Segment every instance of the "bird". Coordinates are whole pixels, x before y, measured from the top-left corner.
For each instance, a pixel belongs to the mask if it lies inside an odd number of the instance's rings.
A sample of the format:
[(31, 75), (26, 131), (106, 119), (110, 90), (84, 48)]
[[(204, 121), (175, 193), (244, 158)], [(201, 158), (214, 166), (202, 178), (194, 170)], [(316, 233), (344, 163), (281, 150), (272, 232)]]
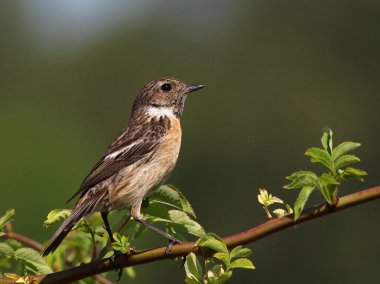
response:
[(68, 201), (80, 196), (71, 214), (56, 231), (41, 254), (45, 256), (54, 252), (77, 222), (82, 218), (94, 212), (100, 212), (110, 240), (114, 241), (108, 218), (109, 212), (114, 209), (129, 208), (131, 217), (151, 229), (168, 239), (170, 244), (179, 243), (177, 239), (146, 221), (141, 212), (141, 207), (144, 197), (159, 187), (168, 177), (176, 165), (180, 150), (182, 133), (180, 121), (184, 108), (185, 101), (189, 94), (206, 86), (202, 84), (186, 84), (176, 78), (162, 78), (145, 84), (134, 101), (127, 125), (112, 142), (108, 147), (105, 153), (92, 169), (74, 195)]

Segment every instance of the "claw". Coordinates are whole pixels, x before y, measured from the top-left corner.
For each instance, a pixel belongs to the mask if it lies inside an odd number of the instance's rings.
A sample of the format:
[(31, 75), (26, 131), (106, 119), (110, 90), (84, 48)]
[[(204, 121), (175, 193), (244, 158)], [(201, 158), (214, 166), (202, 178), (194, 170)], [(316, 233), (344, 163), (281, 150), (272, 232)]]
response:
[(181, 244), (182, 242), (178, 240), (173, 238), (174, 239), (169, 240), (169, 243), (165, 250), (165, 254), (170, 254), (170, 253), (172, 249), (173, 245), (177, 244)]
[(110, 261), (113, 267), (116, 268), (115, 271), (118, 271), (117, 276), (118, 276), (117, 281), (121, 281), (120, 280), (122, 276), (123, 270), (123, 268), (118, 268), (116, 264), (116, 258), (121, 255), (123, 254), (120, 251), (114, 250), (114, 255), (110, 257)]

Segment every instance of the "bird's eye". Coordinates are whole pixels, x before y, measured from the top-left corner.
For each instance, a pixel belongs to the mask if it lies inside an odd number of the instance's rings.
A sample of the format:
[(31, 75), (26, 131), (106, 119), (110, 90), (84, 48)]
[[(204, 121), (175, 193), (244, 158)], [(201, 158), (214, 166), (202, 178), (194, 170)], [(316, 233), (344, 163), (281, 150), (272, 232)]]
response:
[(172, 90), (172, 85), (167, 83), (166, 83), (161, 86), (161, 90), (165, 91), (163, 92), (168, 92)]

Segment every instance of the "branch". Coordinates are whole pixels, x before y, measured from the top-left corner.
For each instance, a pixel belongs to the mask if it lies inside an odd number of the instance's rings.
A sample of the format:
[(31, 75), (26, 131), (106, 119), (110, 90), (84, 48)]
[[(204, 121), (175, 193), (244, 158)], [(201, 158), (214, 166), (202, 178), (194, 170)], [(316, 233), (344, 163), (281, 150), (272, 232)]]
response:
[[(66, 270), (45, 275), (40, 276), (41, 284), (60, 283), (68, 283), (82, 279), (91, 276), (120, 268), (134, 266), (165, 259), (170, 259), (185, 256), (191, 252), (199, 252), (198, 248), (194, 247), (195, 242), (174, 245), (170, 253), (165, 253), (166, 247), (157, 248), (144, 251), (127, 253), (116, 257), (113, 261), (109, 258), (99, 260)], [(327, 204), (321, 204), (304, 210), (302, 215), (294, 222), (293, 215), (272, 219), (262, 224), (240, 233), (223, 238), (228, 248), (232, 248), (241, 245), (247, 244), (256, 241), (279, 231), (298, 224), (334, 213), (375, 199), (380, 198), (380, 186), (372, 188), (341, 197), (335, 207)]]
[(8, 223), (6, 226), (4, 237), (11, 239), (13, 239), (33, 249), (38, 251), (42, 251), (42, 245), (36, 241), (30, 238), (20, 234), (14, 232), (12, 228), (12, 225)]
[[(30, 279), (40, 281), (41, 284), (58, 283), (68, 283), (80, 280), (91, 276), (96, 278), (101, 283), (107, 284), (111, 282), (100, 275), (99, 274), (120, 268), (134, 266), (165, 259), (170, 259), (185, 256), (191, 252), (200, 253), (194, 242), (188, 243), (174, 245), (170, 253), (165, 253), (166, 247), (136, 252), (130, 252), (116, 257), (113, 261), (109, 258), (99, 260), (66, 270), (45, 275), (30, 276)], [(262, 224), (240, 233), (223, 238), (228, 248), (231, 248), (253, 242), (292, 226), (337, 212), (375, 199), (380, 198), (380, 186), (371, 188), (342, 197), (338, 200), (336, 207), (326, 204), (321, 204), (304, 210), (302, 215), (294, 222), (293, 215), (272, 219)], [(29, 238), (11, 231), (13, 227), (9, 226), (6, 231), (5, 236), (18, 241), (41, 252), (42, 247), (39, 243)], [(0, 278), (0, 283), (15, 283), (12, 279), (8, 279)]]

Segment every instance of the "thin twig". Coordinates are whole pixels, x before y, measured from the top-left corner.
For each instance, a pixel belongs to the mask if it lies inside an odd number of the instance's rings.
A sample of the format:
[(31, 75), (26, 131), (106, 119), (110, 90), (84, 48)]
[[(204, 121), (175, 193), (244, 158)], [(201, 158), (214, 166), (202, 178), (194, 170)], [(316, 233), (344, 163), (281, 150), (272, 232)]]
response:
[(5, 234), (4, 237), (11, 239), (13, 239), (31, 248), (38, 251), (42, 251), (42, 245), (36, 241), (30, 238), (23, 235), (17, 233), (13, 231), (12, 226), (12, 225), (8, 223), (6, 226)]
[[(174, 245), (170, 253), (165, 253), (166, 247), (157, 248), (140, 252), (132, 252), (121, 255), (112, 261), (108, 258), (99, 260), (63, 271), (53, 273), (46, 275), (41, 275), (41, 284), (60, 283), (68, 283), (80, 280), (91, 276), (120, 268), (144, 264), (150, 262), (177, 257), (186, 256), (190, 251), (199, 252), (198, 248), (194, 247), (195, 243), (191, 242)], [(243, 232), (223, 238), (228, 248), (231, 248), (253, 242), (284, 229), (291, 227), (298, 224), (337, 212), (350, 207), (379, 198), (380, 198), (380, 186), (368, 189), (345, 196), (340, 198), (336, 207), (334, 207), (323, 204), (309, 208), (303, 212), (299, 219), (293, 221), (293, 215), (272, 219), (260, 225)]]

